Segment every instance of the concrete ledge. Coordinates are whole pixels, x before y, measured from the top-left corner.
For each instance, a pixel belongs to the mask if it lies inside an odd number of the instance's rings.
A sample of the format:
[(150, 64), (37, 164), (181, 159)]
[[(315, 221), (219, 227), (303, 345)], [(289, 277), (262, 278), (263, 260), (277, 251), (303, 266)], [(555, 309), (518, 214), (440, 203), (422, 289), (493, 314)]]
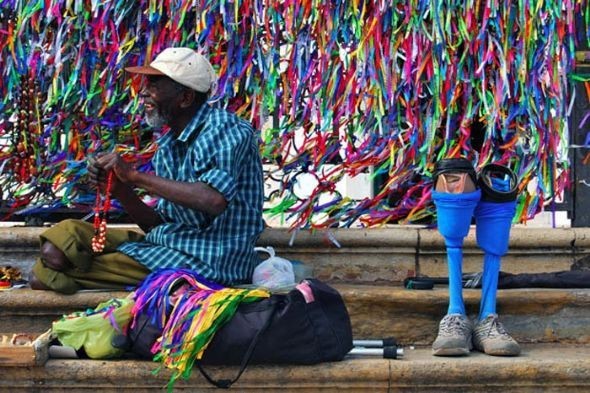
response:
[[(444, 241), (436, 229), (413, 225), (393, 225), (385, 228), (342, 228), (291, 230), (287, 228), (267, 228), (260, 238), (260, 245), (267, 245), (275, 247), (295, 247), (314, 248), (337, 247), (333, 239), (343, 247), (397, 247), (444, 248)], [(564, 248), (576, 247), (583, 248), (590, 247), (590, 228), (529, 228), (523, 225), (515, 225), (511, 230), (511, 236), (510, 245), (517, 248), (536, 248), (540, 246)], [(35, 227), (15, 226), (0, 228), (0, 245), (7, 248), (23, 248), (38, 247), (38, 235), (47, 227)], [(465, 240), (465, 244), (467, 248), (476, 246), (474, 225)], [(125, 226), (129, 228), (138, 228), (134, 226)]]
[[(414, 226), (393, 226), (382, 229), (338, 229), (290, 231), (284, 228), (272, 228), (265, 231), (258, 242), (259, 246), (273, 246), (280, 256), (293, 260), (299, 260), (313, 269), (314, 276), (333, 283), (374, 284), (393, 284), (402, 282), (409, 272), (434, 277), (447, 276), (446, 253), (443, 240), (437, 230)], [(516, 226), (512, 229), (509, 253), (502, 258), (502, 270), (511, 273), (532, 273), (569, 270), (578, 259), (590, 254), (590, 228), (549, 229)], [(36, 227), (11, 227), (0, 229), (0, 264), (17, 266), (27, 274), (39, 252), (38, 236), (46, 228)], [(465, 240), (464, 255), (464, 272), (481, 272), (483, 254), (475, 243), (475, 229), (472, 228)]]
[[(341, 293), (347, 306), (353, 327), (353, 333), (356, 338), (374, 338), (394, 336), (403, 344), (429, 345), (434, 341), (438, 328), (438, 322), (446, 312), (448, 304), (448, 289), (443, 286), (428, 291), (410, 290), (391, 286), (345, 285), (334, 285)], [(590, 344), (590, 289), (513, 289), (498, 291), (498, 311), (506, 327), (519, 342), (551, 342)], [(5, 332), (42, 332), (50, 328), (52, 322), (65, 314), (94, 307), (99, 303), (114, 297), (126, 297), (128, 292), (84, 292), (68, 296), (46, 291), (35, 291), (22, 289), (5, 292), (0, 296), (0, 325)], [(465, 303), (469, 314), (474, 318), (479, 310), (480, 290), (464, 290)]]
[[(430, 345), (436, 337), (439, 321), (446, 313), (448, 305), (448, 291), (446, 287), (425, 291), (380, 286), (376, 287), (343, 285), (336, 287), (340, 290), (347, 305), (353, 326), (354, 336), (360, 338), (393, 336), (405, 344)], [(537, 342), (590, 343), (590, 289), (577, 290), (557, 289), (512, 289), (499, 291), (497, 300), (498, 312), (508, 331), (520, 342)], [(474, 319), (478, 315), (481, 290), (464, 290), (463, 294), (468, 314)]]
[[(590, 359), (587, 355), (589, 347), (536, 345), (523, 346), (523, 355), (513, 358), (491, 357), (476, 352), (462, 358), (449, 358), (433, 357), (429, 349), (406, 349), (404, 358), (397, 360), (366, 358), (351, 358), (344, 361), (310, 366), (250, 366), (232, 389), (237, 391), (260, 392), (394, 392), (456, 392), (461, 391), (526, 393), (545, 391), (569, 393), (590, 391)], [(0, 391), (13, 392), (30, 391), (57, 392), (70, 391), (135, 392), (162, 391), (171, 375), (166, 369), (155, 375), (151, 374), (158, 365), (151, 362), (127, 360), (97, 361), (89, 360), (62, 360), (52, 359), (43, 367), (21, 368), (0, 368)], [(190, 378), (176, 383), (174, 391), (202, 391), (214, 388), (203, 379), (196, 369)], [(237, 372), (235, 367), (206, 368), (216, 378), (231, 378)]]
[(70, 313), (96, 307), (101, 302), (114, 298), (122, 298), (128, 296), (129, 292), (108, 291), (94, 292), (82, 292), (72, 295), (63, 295), (50, 291), (36, 291), (28, 289), (18, 289), (0, 293), (0, 324), (3, 332), (14, 332), (41, 333), (51, 328), (52, 322)]

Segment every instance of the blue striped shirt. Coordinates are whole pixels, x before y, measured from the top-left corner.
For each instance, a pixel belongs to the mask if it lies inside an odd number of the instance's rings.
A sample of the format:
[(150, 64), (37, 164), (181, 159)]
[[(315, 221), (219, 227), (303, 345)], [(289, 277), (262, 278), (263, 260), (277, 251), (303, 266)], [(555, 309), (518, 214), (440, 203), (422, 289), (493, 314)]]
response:
[(228, 203), (226, 210), (215, 218), (203, 212), (178, 205), (162, 198), (158, 202), (156, 209), (164, 222), (150, 230), (142, 242), (128, 242), (119, 246), (118, 250), (133, 258), (152, 270), (159, 268), (191, 268), (208, 279), (225, 285), (250, 282), (252, 272), (259, 260), (254, 250), (255, 243), (263, 229), (262, 211), (263, 203), (263, 181), (262, 166), (255, 131), (249, 123), (226, 111), (203, 105), (177, 139), (171, 131), (160, 139), (158, 149), (152, 161), (156, 175), (173, 180), (187, 182), (203, 182), (223, 194)]

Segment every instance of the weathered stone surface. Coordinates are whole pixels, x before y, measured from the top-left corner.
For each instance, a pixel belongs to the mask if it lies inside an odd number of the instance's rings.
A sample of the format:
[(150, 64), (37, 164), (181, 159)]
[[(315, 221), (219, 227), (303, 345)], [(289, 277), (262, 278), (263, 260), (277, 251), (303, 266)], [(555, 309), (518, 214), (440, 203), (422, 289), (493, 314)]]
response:
[(313, 276), (322, 280), (334, 283), (373, 284), (401, 282), (408, 276), (408, 272), (415, 272), (415, 250), (407, 248), (375, 247), (361, 247), (357, 248), (337, 249), (320, 249), (298, 248), (277, 249), (278, 254), (290, 260), (304, 261), (305, 265), (310, 267), (313, 272)]
[[(502, 271), (515, 274), (522, 273), (537, 273), (570, 270), (575, 260), (572, 255), (564, 254), (563, 250), (559, 251), (545, 250), (541, 249), (537, 250), (518, 250), (510, 251), (510, 252), (502, 258)], [(431, 277), (444, 277), (448, 276), (447, 257), (446, 252), (442, 251), (421, 251), (419, 258), (419, 274)], [(467, 249), (463, 255), (463, 271), (467, 273), (481, 272), (483, 265), (483, 252)]]
[(590, 228), (573, 228), (574, 235), (574, 239), (573, 246), (580, 249), (585, 249), (590, 248)]
[(122, 298), (128, 296), (129, 292), (114, 292), (110, 291), (98, 292), (82, 292), (72, 295), (63, 295), (50, 291), (35, 291), (28, 289), (18, 289), (0, 293), (0, 331), (7, 332), (17, 332), (38, 333), (43, 332), (51, 327), (52, 322), (67, 314), (96, 307), (101, 302), (114, 298)]
[(394, 226), (386, 228), (356, 229), (338, 228), (307, 230), (296, 230), (292, 231), (285, 228), (269, 228), (262, 235), (258, 243), (263, 246), (267, 245), (277, 247), (297, 247), (320, 248), (375, 247), (417, 247), (418, 243), (418, 236), (419, 228), (415, 226)]
[[(317, 277), (335, 283), (393, 284), (402, 282), (412, 272), (433, 277), (447, 276), (446, 253), (443, 239), (436, 229), (427, 229), (415, 226), (394, 226), (382, 229), (338, 229), (290, 231), (284, 228), (273, 228), (265, 230), (259, 241), (259, 246), (273, 246), (279, 256), (303, 262)], [(590, 228), (560, 229), (532, 228), (517, 226), (512, 229), (509, 252), (502, 259), (502, 270), (512, 273), (557, 271), (569, 270), (576, 260), (590, 253)], [(9, 227), (0, 229), (0, 264), (17, 266), (27, 274), (38, 254), (38, 235), (46, 228), (30, 227)], [(465, 240), (464, 255), (464, 272), (481, 272), (483, 254), (476, 244), (474, 227)]]
[[(111, 392), (132, 391), (161, 391), (168, 383), (171, 373), (165, 369), (156, 375), (152, 375), (158, 364), (146, 361), (113, 360), (109, 361), (79, 360), (50, 360), (43, 368), (0, 368), (4, 376), (0, 381), (0, 390), (9, 388), (11, 392), (35, 389), (45, 392), (66, 390)], [(365, 359), (361, 361), (349, 361), (309, 366), (250, 366), (237, 383), (231, 389), (236, 391), (267, 392), (314, 392), (327, 390), (335, 392), (341, 389), (352, 392), (374, 391), (387, 393), (390, 376), (388, 361), (381, 359)], [(174, 386), (174, 391), (198, 391), (214, 389), (195, 369), (188, 381), (178, 380)], [(235, 367), (205, 367), (214, 379), (234, 378), (239, 370)]]
[[(440, 319), (445, 315), (448, 305), (448, 292), (446, 288), (424, 291), (385, 287), (344, 286), (338, 286), (346, 302), (351, 318), (355, 337), (364, 338), (373, 338), (393, 336), (405, 344), (430, 345), (435, 339)], [(520, 342), (557, 342), (590, 343), (590, 290), (514, 289), (512, 290), (500, 290), (498, 296), (498, 312), (507, 329)], [(464, 297), (468, 313), (472, 318), (476, 318), (479, 308), (480, 290), (464, 290)]]
[[(259, 242), (260, 246), (273, 246), (279, 255), (301, 261), (314, 268), (314, 275), (332, 283), (342, 293), (350, 313), (355, 338), (380, 338), (393, 336), (406, 346), (406, 356), (399, 360), (369, 359), (352, 359), (339, 363), (310, 366), (251, 366), (233, 390), (255, 392), (503, 392), (590, 392), (590, 289), (530, 289), (500, 290), (498, 294), (498, 312), (506, 327), (518, 341), (525, 344), (522, 356), (515, 358), (495, 358), (476, 353), (464, 358), (438, 358), (431, 356), (429, 346), (435, 337), (439, 320), (446, 313), (449, 293), (444, 285), (429, 291), (405, 290), (399, 284), (410, 270), (431, 276), (446, 276), (446, 256), (443, 239), (437, 231), (415, 227), (397, 227), (375, 230), (351, 230), (299, 231), (295, 236), (287, 230), (271, 229), (264, 233)], [(39, 392), (86, 391), (117, 392), (162, 391), (170, 375), (165, 371), (156, 377), (151, 374), (156, 365), (148, 362), (122, 361), (76, 361), (52, 360), (43, 368), (0, 368), (0, 392)], [(534, 229), (513, 227), (509, 253), (504, 257), (502, 270), (514, 273), (568, 270), (572, 263), (590, 252), (590, 228), (562, 229)], [(16, 290), (0, 292), (0, 332), (43, 332), (51, 326), (51, 322), (64, 314), (92, 307), (107, 299), (127, 296), (128, 292), (89, 292), (66, 296), (44, 291)], [(44, 228), (1, 228), (0, 233), (0, 263), (28, 267), (38, 252), (37, 236)], [(464, 272), (480, 271), (482, 254), (476, 245), (473, 229), (465, 240)], [(212, 389), (195, 370), (189, 381), (178, 381), (175, 391), (201, 391)], [(480, 290), (463, 290), (468, 312), (474, 318), (479, 309)], [(236, 368), (211, 368), (213, 376), (226, 378), (235, 375)], [(412, 350), (408, 345), (418, 345), (420, 349)]]
[(590, 359), (587, 346), (572, 346), (524, 345), (521, 357), (494, 357), (472, 352), (469, 356), (456, 358), (434, 357), (427, 350), (407, 351), (407, 358), (413, 360), (406, 362), (391, 362), (392, 392), (553, 392), (586, 392), (590, 390)]
[[(516, 227), (512, 229), (508, 253), (502, 259), (502, 270), (511, 273), (536, 273), (569, 270), (575, 261), (587, 252), (587, 248), (582, 241), (575, 240), (577, 237), (590, 238), (588, 228), (564, 229), (536, 228)], [(422, 275), (433, 277), (443, 277), (447, 276), (446, 252), (443, 238), (436, 229), (427, 230), (420, 230), (418, 267), (417, 271)], [(483, 253), (475, 241), (475, 227), (472, 227), (465, 239), (463, 254), (463, 271), (467, 273), (480, 272), (482, 269)]]
[[(578, 241), (575, 239), (579, 239), (579, 247), (590, 245), (590, 241), (585, 244), (585, 240), (590, 234), (590, 228), (528, 228), (522, 225), (518, 225), (511, 228), (509, 245), (519, 248), (535, 248), (541, 245), (550, 248), (559, 248), (577, 246)], [(421, 248), (444, 248), (444, 239), (437, 229), (419, 229), (419, 242)], [(476, 248), (476, 227), (472, 225), (464, 242), (465, 248)]]
[[(232, 391), (301, 393), (328, 392), (504, 392), (522, 393), (543, 392), (586, 392), (590, 390), (590, 358), (588, 354), (589, 347), (534, 345), (525, 345), (521, 356), (513, 358), (493, 357), (475, 352), (463, 358), (445, 358), (432, 356), (430, 348), (406, 348), (403, 359), (393, 360), (359, 357), (349, 357), (346, 361), (309, 366), (250, 366), (233, 387)], [(162, 391), (171, 376), (168, 370), (163, 370), (156, 375), (151, 374), (158, 364), (144, 361), (118, 360), (105, 361), (91, 360), (62, 360), (52, 359), (44, 367), (22, 368), (0, 368), (0, 392), (60, 392), (64, 391), (137, 392)], [(191, 378), (177, 381), (174, 391), (201, 391), (213, 389), (197, 371), (193, 370)], [(214, 378), (232, 378), (238, 370), (234, 367), (206, 367)]]
[[(416, 291), (400, 289), (376, 288), (369, 291), (360, 287), (348, 290), (343, 290), (353, 325), (353, 329), (357, 337), (382, 337), (393, 336), (405, 344), (414, 344), (429, 345), (434, 341), (438, 328), (438, 323), (445, 314), (448, 306), (448, 291), (444, 289), (437, 289), (430, 291)], [(513, 289), (498, 291), (498, 312), (508, 331), (520, 342), (561, 342), (590, 343), (590, 290)], [(479, 308), (480, 290), (464, 290), (464, 297), (468, 313), (472, 318), (476, 318)]]
[[(433, 290), (410, 290), (392, 286), (342, 285), (333, 285), (341, 292), (350, 314), (354, 336), (358, 338), (380, 338), (394, 336), (403, 344), (430, 345), (435, 338), (440, 318), (445, 314), (448, 304), (448, 291), (444, 286)], [(514, 289), (498, 291), (498, 311), (506, 327), (519, 342), (554, 342), (590, 344), (590, 289)], [(115, 297), (127, 296), (127, 292), (89, 292), (66, 296), (44, 291), (34, 291), (24, 289), (5, 292), (0, 295), (0, 325), (5, 332), (41, 332), (47, 330), (53, 321), (68, 313), (94, 307), (102, 301)], [(474, 318), (479, 310), (480, 290), (465, 289), (464, 296), (468, 313)]]

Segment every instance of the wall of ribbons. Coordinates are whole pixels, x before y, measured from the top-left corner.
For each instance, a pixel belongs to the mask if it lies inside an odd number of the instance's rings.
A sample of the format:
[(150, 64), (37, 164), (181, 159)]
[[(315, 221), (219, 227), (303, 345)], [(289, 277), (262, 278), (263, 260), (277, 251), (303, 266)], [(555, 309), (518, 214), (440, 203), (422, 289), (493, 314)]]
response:
[[(531, 219), (549, 202), (562, 196), (569, 184), (568, 119), (575, 96), (572, 81), (576, 46), (588, 40), (584, 24), (589, 15), (587, 1), (408, 0), (338, 1), (312, 0), (112, 0), (0, 0), (0, 187), (5, 217), (66, 208), (90, 211), (95, 196), (86, 183), (86, 157), (99, 151), (116, 149), (148, 171), (160, 130), (151, 130), (142, 122), (138, 96), (139, 80), (133, 79), (122, 68), (147, 62), (166, 46), (189, 46), (207, 54), (220, 77), (211, 102), (237, 112), (260, 129), (260, 147), (267, 171), (266, 216), (292, 228), (377, 226), (389, 223), (425, 223), (436, 219), (430, 198), (433, 164), (441, 158), (465, 156), (480, 168), (491, 161), (509, 166), (519, 177), (520, 191), (516, 221)], [(379, 180), (372, 195), (355, 199), (338, 191), (337, 183), (360, 175)]]

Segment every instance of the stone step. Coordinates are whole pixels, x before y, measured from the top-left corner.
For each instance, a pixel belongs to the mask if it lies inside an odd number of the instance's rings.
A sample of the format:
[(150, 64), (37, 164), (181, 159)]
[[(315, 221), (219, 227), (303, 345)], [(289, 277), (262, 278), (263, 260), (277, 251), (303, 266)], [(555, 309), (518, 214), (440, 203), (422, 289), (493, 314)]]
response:
[[(334, 283), (371, 284), (389, 284), (402, 282), (409, 272), (434, 277), (447, 276), (446, 255), (443, 239), (437, 230), (416, 226), (393, 226), (380, 229), (336, 229), (290, 231), (284, 228), (268, 228), (257, 243), (261, 246), (272, 246), (279, 256), (303, 262), (313, 270), (314, 277)], [(509, 253), (502, 258), (502, 270), (511, 273), (536, 273), (568, 270), (583, 257), (590, 255), (590, 228), (528, 228), (517, 224), (512, 230)], [(40, 227), (2, 227), (0, 231), (0, 264), (17, 266), (27, 273), (38, 254), (38, 235), (46, 228)], [(475, 241), (475, 229), (471, 228), (464, 245), (464, 273), (481, 272), (482, 254)]]
[[(441, 317), (445, 315), (448, 303), (448, 290), (444, 285), (431, 290), (410, 290), (395, 286), (381, 286), (337, 284), (333, 286), (340, 291), (348, 308), (352, 323), (354, 337), (360, 339), (394, 337), (401, 343), (407, 345), (430, 345), (434, 340)], [(565, 343), (590, 344), (590, 289), (511, 289), (498, 291), (498, 311), (508, 331), (521, 343)], [(27, 289), (18, 289), (0, 293), (0, 325), (3, 332), (22, 332), (39, 333), (47, 330), (53, 321), (65, 314), (94, 307), (101, 302), (114, 297), (126, 297), (128, 292), (82, 292), (68, 296), (46, 291), (34, 291)], [(479, 306), (480, 290), (464, 289), (464, 297), (468, 313), (475, 318)]]
[[(339, 362), (308, 366), (249, 366), (232, 390), (243, 392), (335, 392), (406, 392), (410, 393), (451, 392), (501, 392), (524, 393), (543, 392), (574, 393), (590, 391), (590, 359), (588, 346), (532, 344), (524, 345), (521, 356), (512, 358), (492, 357), (477, 352), (461, 358), (444, 358), (432, 356), (429, 348), (405, 349), (404, 358), (395, 360), (368, 358), (352, 358)], [(163, 370), (154, 375), (157, 364), (152, 362), (129, 360), (66, 360), (50, 359), (43, 367), (0, 367), (0, 392), (61, 392), (65, 391), (86, 392), (140, 392), (163, 391), (170, 377), (169, 370)], [(195, 369), (189, 379), (177, 381), (174, 391), (200, 392), (214, 388)], [(238, 370), (233, 367), (206, 367), (214, 378), (233, 378)]]

